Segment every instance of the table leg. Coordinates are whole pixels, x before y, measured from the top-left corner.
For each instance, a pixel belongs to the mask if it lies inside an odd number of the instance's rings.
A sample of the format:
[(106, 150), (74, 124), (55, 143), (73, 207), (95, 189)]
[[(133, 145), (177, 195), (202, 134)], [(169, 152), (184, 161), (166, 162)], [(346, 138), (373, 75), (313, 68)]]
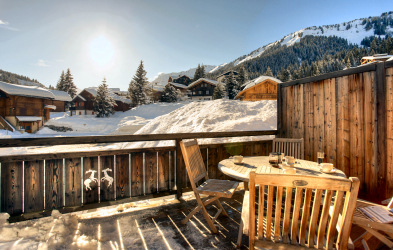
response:
[(245, 191), (249, 191), (248, 182), (243, 182), (244, 184), (244, 189)]

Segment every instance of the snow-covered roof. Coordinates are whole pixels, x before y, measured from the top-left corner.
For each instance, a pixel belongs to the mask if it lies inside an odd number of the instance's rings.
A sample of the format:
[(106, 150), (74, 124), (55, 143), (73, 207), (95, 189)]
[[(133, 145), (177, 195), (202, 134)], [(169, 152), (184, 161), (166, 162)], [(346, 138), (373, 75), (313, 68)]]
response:
[(188, 89), (193, 86), (203, 81), (208, 82), (214, 85), (217, 85), (218, 83), (217, 81), (205, 78), (202, 78), (198, 79), (199, 80), (193, 82), (189, 85), (188, 85), (187, 89)]
[(48, 108), (51, 109), (56, 110), (56, 106), (54, 105), (50, 105), (46, 104), (45, 103), (44, 108)]
[(76, 100), (78, 98), (82, 100), (83, 101), (87, 101), (85, 98), (78, 94), (78, 95), (75, 96), (73, 100), (72, 98), (72, 101)]
[(61, 101), (65, 101), (69, 102), (73, 100), (72, 99), (70, 95), (66, 92), (65, 91), (53, 90), (48, 90), (55, 96), (55, 100)]
[(55, 99), (55, 95), (50, 92), (50, 91), (40, 87), (34, 86), (30, 86), (11, 84), (0, 81), (0, 90), (10, 95), (22, 96), (29, 97), (41, 98), (48, 99)]
[(386, 61), (392, 61), (393, 59), (393, 55), (391, 58)]
[(33, 116), (16, 116), (16, 117), (19, 121), (26, 122), (41, 121), (42, 119), (41, 117)]
[[(116, 94), (110, 89), (108, 89), (108, 91), (110, 95), (115, 101), (119, 101), (125, 103), (131, 103), (131, 100), (127, 99), (117, 95), (118, 94)], [(97, 89), (99, 88), (95, 87), (89, 87), (91, 88), (86, 88), (85, 90), (92, 94), (94, 96), (98, 95), (97, 94)]]
[(364, 59), (373, 59), (371, 60), (383, 59), (392, 58), (393, 56), (393, 55), (381, 54), (376, 54), (372, 56), (366, 56), (361, 58)]
[(120, 88), (107, 88), (112, 91), (120, 92)]
[(240, 92), (238, 94), (235, 98), (239, 97), (242, 94), (248, 89), (266, 80), (270, 80), (278, 83), (282, 83), (283, 82), (278, 79), (273, 77), (267, 76), (261, 76), (259, 77), (249, 81), (242, 85), (245, 86), (243, 90)]
[(169, 82), (169, 84), (170, 84), (177, 87), (181, 88), (185, 88), (184, 89), (188, 87), (189, 86), (185, 86), (187, 85), (177, 83)]

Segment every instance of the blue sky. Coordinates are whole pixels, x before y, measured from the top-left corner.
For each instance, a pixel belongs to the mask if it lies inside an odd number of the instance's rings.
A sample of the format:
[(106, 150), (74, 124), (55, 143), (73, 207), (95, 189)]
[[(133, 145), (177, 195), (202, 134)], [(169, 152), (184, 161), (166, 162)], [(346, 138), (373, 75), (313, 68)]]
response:
[(0, 69), (37, 79), (46, 86), (56, 85), (62, 70), (70, 69), (78, 88), (82, 88), (99, 85), (105, 75), (109, 87), (118, 87), (125, 91), (141, 60), (143, 59), (148, 78), (152, 79), (160, 72), (166, 73), (187, 70), (201, 63), (208, 65), (216, 65), (231, 61), (262, 46), (280, 39), (290, 33), (311, 26), (340, 23), (363, 17), (374, 16), (393, 10), (392, 0), (362, 1), (280, 1), (251, 0), (247, 1), (201, 0), (196, 1), (178, 0), (136, 1), (132, 0), (124, 1), (43, 1), (0, 0)]

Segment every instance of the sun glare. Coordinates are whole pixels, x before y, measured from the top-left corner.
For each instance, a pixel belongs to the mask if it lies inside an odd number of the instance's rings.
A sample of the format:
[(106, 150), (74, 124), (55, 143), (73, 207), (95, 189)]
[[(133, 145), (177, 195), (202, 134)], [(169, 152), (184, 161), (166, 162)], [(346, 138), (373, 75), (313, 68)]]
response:
[(115, 53), (114, 49), (111, 43), (105, 36), (102, 35), (92, 40), (89, 46), (89, 54), (91, 59), (99, 66), (105, 66), (112, 62), (112, 61), (114, 57)]

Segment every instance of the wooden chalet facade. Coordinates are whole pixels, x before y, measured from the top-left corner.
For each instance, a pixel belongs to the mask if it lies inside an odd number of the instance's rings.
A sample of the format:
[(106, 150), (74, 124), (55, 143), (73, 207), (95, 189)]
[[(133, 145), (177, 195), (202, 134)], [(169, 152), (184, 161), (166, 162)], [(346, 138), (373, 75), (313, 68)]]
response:
[[(97, 93), (97, 88), (91, 87), (93, 88), (87, 88), (82, 91), (79, 95), (75, 96), (73, 100), (72, 99), (73, 105), (71, 109), (71, 115), (95, 115), (94, 108), (94, 99)], [(130, 109), (131, 109), (131, 100), (118, 96), (109, 89), (109, 92), (112, 97), (115, 101), (116, 102), (116, 106), (114, 108), (115, 111), (120, 111), (124, 112)]]
[(54, 112), (64, 112), (68, 111), (68, 106), (72, 99), (67, 92), (63, 91), (53, 90), (49, 90), (55, 97), (56, 98), (52, 99), (45, 100), (45, 104), (48, 105), (52, 105), (56, 107), (56, 109), (52, 111)]
[(213, 97), (213, 92), (218, 82), (216, 81), (204, 78), (200, 78), (200, 79), (190, 84), (187, 88), (187, 93), (190, 101), (198, 101), (213, 100), (212, 95)]
[(361, 64), (361, 65), (377, 61), (381, 61), (384, 62), (392, 58), (393, 56), (393, 55), (389, 55), (386, 53), (382, 54), (375, 54), (372, 56), (366, 56), (362, 58), (360, 62)]
[(180, 90), (181, 92), (186, 93), (187, 91), (187, 86), (182, 84), (170, 82), (167, 84), (169, 84), (175, 88), (176, 90)]
[(0, 82), (0, 116), (3, 118), (2, 121), (7, 123), (17, 130), (22, 129), (30, 133), (34, 132), (43, 126), (44, 122), (50, 119), (50, 111), (56, 109), (55, 105), (46, 104), (50, 101), (55, 99), (55, 96), (48, 90), (35, 86), (30, 86), (18, 85)]
[(176, 76), (170, 76), (168, 80), (168, 83), (172, 83), (170, 82), (181, 84), (188, 86), (192, 81), (193, 80), (189, 79), (191, 78), (185, 75), (181, 75), (183, 76), (174, 77)]
[(265, 76), (261, 76), (244, 84), (245, 88), (240, 92), (238, 94), (235, 98), (235, 99), (239, 99), (245, 101), (249, 101), (272, 100), (277, 100), (277, 84), (283, 83), (280, 80), (273, 77)]

